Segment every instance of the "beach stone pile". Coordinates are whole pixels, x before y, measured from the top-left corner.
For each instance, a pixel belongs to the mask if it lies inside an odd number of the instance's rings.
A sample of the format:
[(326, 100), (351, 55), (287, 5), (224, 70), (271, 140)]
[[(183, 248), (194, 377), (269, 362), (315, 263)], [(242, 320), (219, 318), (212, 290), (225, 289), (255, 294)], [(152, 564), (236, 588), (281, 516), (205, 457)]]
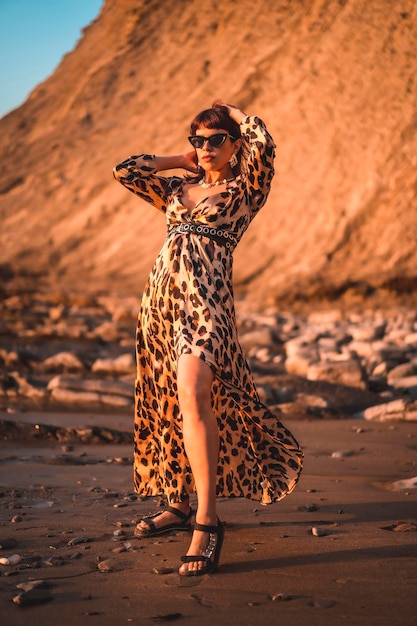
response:
[[(247, 301), (237, 303), (240, 340), (253, 372), (261, 399), (276, 410), (294, 417), (328, 418), (355, 417), (373, 420), (417, 420), (417, 314), (411, 310), (367, 311), (346, 314), (339, 310), (313, 311), (303, 315), (280, 311), (278, 306), (270, 306), (264, 311), (254, 310)], [(28, 409), (63, 410), (132, 411), (135, 375), (135, 328), (140, 299), (135, 297), (99, 296), (60, 293), (43, 295), (26, 293), (9, 294), (0, 302), (0, 406), (2, 410)]]

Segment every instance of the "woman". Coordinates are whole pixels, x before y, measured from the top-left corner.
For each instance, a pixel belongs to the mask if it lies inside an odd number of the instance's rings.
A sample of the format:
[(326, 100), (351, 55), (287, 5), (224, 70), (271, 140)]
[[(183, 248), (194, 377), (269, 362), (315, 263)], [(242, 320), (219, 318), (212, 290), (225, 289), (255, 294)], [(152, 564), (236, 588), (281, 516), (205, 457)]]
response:
[[(173, 156), (134, 155), (114, 168), (114, 177), (131, 191), (165, 213), (168, 231), (166, 240), (151, 272), (143, 297), (137, 333), (137, 360), (134, 481), (137, 493), (142, 496), (164, 495), (169, 503), (166, 508), (142, 519), (135, 531), (136, 536), (151, 537), (175, 530), (190, 530), (192, 514), (190, 495), (195, 491), (197, 495), (196, 521), (189, 549), (179, 570), (180, 576), (204, 575), (217, 569), (223, 538), (223, 526), (216, 514), (216, 495), (251, 498), (266, 504), (279, 500), (294, 489), (302, 467), (302, 453), (292, 434), (260, 402), (237, 336), (232, 287), (232, 253), (239, 240), (267, 198), (273, 174), (274, 144), (262, 121), (256, 117), (249, 117), (236, 107), (216, 102), (213, 107), (198, 114), (191, 124), (191, 151)], [(177, 168), (189, 171), (187, 176), (160, 176), (158, 172)]]

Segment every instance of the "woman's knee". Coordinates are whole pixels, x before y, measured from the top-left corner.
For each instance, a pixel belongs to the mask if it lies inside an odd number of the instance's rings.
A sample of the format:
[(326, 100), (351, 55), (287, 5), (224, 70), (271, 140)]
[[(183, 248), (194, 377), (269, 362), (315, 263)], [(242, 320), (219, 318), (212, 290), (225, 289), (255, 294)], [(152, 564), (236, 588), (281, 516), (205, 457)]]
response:
[(198, 358), (190, 355), (184, 355), (179, 359), (177, 380), (178, 388), (178, 397), (181, 410), (184, 413), (199, 413), (206, 412), (208, 408), (211, 408), (211, 390), (213, 379), (213, 375), (209, 366)]

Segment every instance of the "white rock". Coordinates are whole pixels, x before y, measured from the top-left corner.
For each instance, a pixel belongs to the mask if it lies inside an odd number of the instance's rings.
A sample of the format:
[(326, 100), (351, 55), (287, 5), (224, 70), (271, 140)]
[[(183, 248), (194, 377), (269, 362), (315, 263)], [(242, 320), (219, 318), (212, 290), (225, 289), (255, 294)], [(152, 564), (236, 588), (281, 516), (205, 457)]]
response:
[(395, 490), (402, 490), (417, 489), (417, 476), (412, 478), (399, 480), (392, 483), (392, 488)]
[(406, 389), (417, 388), (417, 374), (412, 376), (408, 376), (401, 378), (388, 379), (391, 386), (397, 389)]
[(374, 367), (372, 371), (372, 375), (377, 377), (378, 376), (383, 376), (387, 374), (389, 368), (388, 367), (388, 363), (385, 361), (379, 361)]
[(311, 394), (299, 393), (296, 397), (296, 401), (307, 406), (321, 408), (329, 408), (330, 404), (326, 399), (320, 396)]
[(35, 386), (22, 376), (16, 371), (11, 372), (11, 376), (18, 384), (18, 390), (19, 394), (28, 398), (35, 399), (43, 399), (45, 396), (45, 390)]
[(47, 389), (51, 390), (59, 388), (63, 389), (67, 389), (75, 391), (96, 392), (111, 395), (117, 395), (131, 397), (133, 388), (133, 385), (129, 382), (119, 380), (105, 379), (83, 379), (69, 376), (59, 375), (51, 379), (48, 384)]
[(404, 342), (408, 345), (412, 346), (413, 348), (417, 348), (417, 332), (407, 334), (404, 338)]
[(373, 344), (374, 343), (363, 341), (356, 341), (358, 340), (349, 342), (348, 349), (351, 354), (355, 354), (360, 357), (369, 358), (373, 356), (377, 355), (378, 360), (381, 360), (381, 356), (378, 352), (378, 347)]
[(8, 557), (4, 557), (0, 558), (0, 564), (3, 565), (16, 565), (20, 562), (22, 558), (19, 554), (14, 554)]
[(308, 380), (324, 380), (330, 383), (344, 385), (364, 389), (366, 386), (363, 368), (358, 360), (351, 359), (344, 361), (321, 362), (310, 365), (306, 375)]
[(350, 457), (354, 455), (354, 452), (350, 450), (339, 450), (332, 453), (331, 458), (337, 459), (341, 459)]
[(403, 419), (405, 415), (407, 404), (405, 400), (401, 399), (397, 399), (390, 402), (370, 407), (355, 415), (355, 417), (362, 417), (368, 420), (383, 421), (393, 419)]
[(95, 392), (81, 391), (76, 391), (68, 389), (56, 388), (51, 390), (51, 398), (56, 401), (62, 403), (70, 405), (71, 404), (81, 404), (100, 403), (100, 394)]
[(285, 342), (285, 351), (288, 357), (299, 354), (304, 348), (313, 349), (317, 353), (317, 346), (318, 334), (315, 332), (301, 334)]
[(309, 367), (318, 361), (319, 357), (316, 348), (306, 347), (304, 348), (300, 348), (297, 353), (292, 353), (285, 361), (285, 368), (288, 373), (293, 375), (306, 377)]
[(396, 366), (390, 369), (388, 373), (388, 382), (394, 380), (403, 378), (409, 376), (411, 376), (417, 373), (417, 369), (414, 363), (410, 362), (406, 362)]
[(373, 326), (366, 326), (352, 326), (348, 329), (354, 341), (368, 342), (373, 341), (381, 337), (381, 330)]
[(95, 373), (118, 374), (123, 374), (132, 372), (136, 370), (135, 360), (132, 353), (125, 353), (114, 359), (109, 358), (105, 359), (97, 359), (92, 366), (92, 371)]
[(83, 364), (78, 357), (73, 354), (69, 352), (61, 352), (56, 354), (49, 357), (42, 362), (39, 367), (45, 370), (53, 370), (59, 368), (63, 368), (68, 371), (77, 371), (83, 369)]
[(320, 311), (316, 311), (309, 314), (308, 318), (308, 322), (311, 324), (329, 325), (338, 322), (342, 319), (342, 313), (340, 309), (333, 309), (335, 310)]
[(111, 406), (118, 407), (126, 407), (130, 406), (133, 402), (133, 391), (132, 389), (131, 400), (127, 397), (115, 395), (100, 394), (100, 401), (104, 404)]
[(113, 322), (106, 321), (94, 329), (91, 334), (92, 336), (99, 337), (104, 341), (116, 341), (118, 338), (120, 333), (117, 324)]

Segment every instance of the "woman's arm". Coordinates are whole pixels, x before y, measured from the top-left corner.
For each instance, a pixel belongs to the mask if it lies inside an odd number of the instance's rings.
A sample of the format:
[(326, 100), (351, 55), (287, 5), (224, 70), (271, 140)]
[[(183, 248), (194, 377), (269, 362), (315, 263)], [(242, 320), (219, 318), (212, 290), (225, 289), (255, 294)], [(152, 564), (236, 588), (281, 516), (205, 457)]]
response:
[(226, 108), (230, 117), (239, 124), (242, 138), (242, 178), (246, 184), (247, 192), (253, 213), (256, 213), (265, 203), (269, 193), (272, 179), (274, 175), (275, 144), (264, 123), (261, 119), (255, 116), (249, 116), (236, 106), (217, 101), (214, 105), (222, 106)]
[(165, 212), (169, 197), (171, 193), (174, 181), (179, 181), (179, 177), (164, 177), (155, 175), (159, 171), (178, 169), (184, 169), (194, 172), (198, 171), (195, 152), (194, 150), (188, 153), (170, 156), (157, 156), (146, 154), (130, 157), (114, 167), (113, 172), (114, 178), (123, 185), (130, 191), (153, 205), (158, 209)]
[(256, 213), (265, 203), (269, 194), (274, 173), (275, 144), (264, 123), (261, 119), (255, 116), (246, 116), (240, 123), (241, 134), (243, 141), (243, 158), (242, 162), (243, 168), (242, 176), (246, 184), (248, 197), (250, 201), (252, 212)]
[(162, 171), (176, 169), (183, 169), (194, 173), (198, 172), (195, 149), (187, 153), (170, 156), (153, 156), (153, 162), (155, 171)]

